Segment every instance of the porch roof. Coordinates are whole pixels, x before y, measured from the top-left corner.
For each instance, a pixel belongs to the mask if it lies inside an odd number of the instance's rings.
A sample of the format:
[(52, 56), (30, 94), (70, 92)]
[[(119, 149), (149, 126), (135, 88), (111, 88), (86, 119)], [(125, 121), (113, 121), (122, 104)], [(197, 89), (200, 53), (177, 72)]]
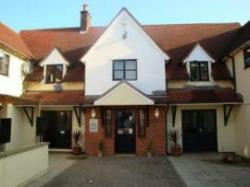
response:
[(237, 93), (230, 88), (225, 88), (205, 89), (195, 89), (185, 88), (183, 89), (169, 89), (167, 94), (165, 95), (167, 96), (151, 96), (151, 97), (155, 102), (157, 104), (189, 104), (194, 103), (192, 104), (211, 103), (232, 103), (230, 104), (237, 103), (242, 103), (243, 101), (243, 97), (238, 93)]
[(82, 91), (65, 91), (59, 92), (49, 91), (45, 91), (43, 92), (27, 92), (22, 95), (23, 98), (30, 98), (35, 100), (39, 102), (40, 105), (82, 105), (85, 103), (84, 92)]
[(12, 103), (16, 105), (38, 105), (38, 101), (34, 99), (30, 98), (17, 97), (8, 95), (0, 94), (0, 103), (3, 104), (7, 104)]
[(131, 84), (126, 81), (122, 81), (118, 83), (117, 84), (102, 95), (94, 101), (94, 105), (100, 106), (121, 105), (153, 105), (154, 103), (155, 102), (146, 95)]

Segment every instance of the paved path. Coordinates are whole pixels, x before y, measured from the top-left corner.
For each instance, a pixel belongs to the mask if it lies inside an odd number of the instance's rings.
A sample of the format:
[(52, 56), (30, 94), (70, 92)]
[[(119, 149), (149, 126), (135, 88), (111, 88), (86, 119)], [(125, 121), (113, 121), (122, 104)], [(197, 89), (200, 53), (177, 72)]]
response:
[(187, 186), (194, 187), (240, 187), (238, 186), (245, 187), (250, 187), (250, 167), (241, 167), (230, 165), (224, 165), (208, 162), (207, 160), (215, 159), (219, 159), (221, 155), (213, 153), (215, 154), (185, 154), (179, 157), (169, 157), (169, 159), (172, 163), (178, 172), (182, 177)]
[(76, 162), (77, 161), (73, 159), (69, 159), (69, 158), (71, 155), (67, 153), (50, 153), (49, 156), (49, 168), (47, 172), (42, 176), (37, 179), (32, 181), (26, 185), (24, 186), (27, 187), (41, 187), (43, 186), (66, 169)]
[(115, 156), (99, 159), (95, 157), (89, 157), (84, 160), (78, 160), (72, 165), (45, 185), (45, 187), (76, 187), (80, 186), (89, 187), (87, 186), (96, 187), (118, 187), (122, 186), (127, 187), (155, 187), (153, 186), (162, 187), (179, 187), (183, 186), (182, 179), (178, 176), (167, 158), (168, 157), (156, 157), (150, 158), (130, 156)]

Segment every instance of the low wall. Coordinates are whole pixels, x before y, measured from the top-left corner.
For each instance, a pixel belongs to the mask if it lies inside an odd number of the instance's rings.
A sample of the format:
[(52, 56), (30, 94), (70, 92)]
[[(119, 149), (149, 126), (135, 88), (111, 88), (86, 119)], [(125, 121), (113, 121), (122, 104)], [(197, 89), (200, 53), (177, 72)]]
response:
[(46, 143), (40, 143), (35, 145), (23, 148), (17, 149), (12, 151), (4, 152), (0, 153), (0, 186), (3, 187), (13, 187), (22, 185), (33, 178), (42, 174), (48, 169), (48, 144)]

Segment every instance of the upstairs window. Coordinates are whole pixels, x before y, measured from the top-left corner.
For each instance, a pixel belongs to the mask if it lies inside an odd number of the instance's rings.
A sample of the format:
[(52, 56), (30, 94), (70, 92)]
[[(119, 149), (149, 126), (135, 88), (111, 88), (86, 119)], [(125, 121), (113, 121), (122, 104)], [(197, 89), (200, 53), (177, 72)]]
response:
[(3, 75), (8, 76), (9, 72), (9, 66), (10, 60), (10, 56), (2, 53), (0, 53), (0, 74)]
[(250, 67), (250, 47), (248, 47), (244, 49), (244, 60), (245, 68), (246, 68)]
[(135, 60), (114, 60), (113, 63), (113, 80), (137, 80), (137, 61)]
[(208, 62), (206, 61), (191, 61), (190, 64), (190, 80), (193, 81), (209, 81), (209, 75)]
[(63, 65), (59, 64), (61, 65), (57, 64), (59, 65), (47, 65), (46, 68), (46, 83), (58, 83), (62, 82), (63, 74)]

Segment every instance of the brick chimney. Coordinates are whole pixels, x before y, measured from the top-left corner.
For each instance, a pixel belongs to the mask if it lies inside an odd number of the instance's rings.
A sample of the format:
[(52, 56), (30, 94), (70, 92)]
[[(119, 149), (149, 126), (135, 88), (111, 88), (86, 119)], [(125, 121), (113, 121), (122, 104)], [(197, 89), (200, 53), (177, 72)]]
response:
[(87, 32), (89, 28), (91, 25), (91, 17), (88, 11), (88, 5), (86, 4), (83, 5), (83, 10), (81, 12), (81, 21), (80, 28), (80, 32)]

